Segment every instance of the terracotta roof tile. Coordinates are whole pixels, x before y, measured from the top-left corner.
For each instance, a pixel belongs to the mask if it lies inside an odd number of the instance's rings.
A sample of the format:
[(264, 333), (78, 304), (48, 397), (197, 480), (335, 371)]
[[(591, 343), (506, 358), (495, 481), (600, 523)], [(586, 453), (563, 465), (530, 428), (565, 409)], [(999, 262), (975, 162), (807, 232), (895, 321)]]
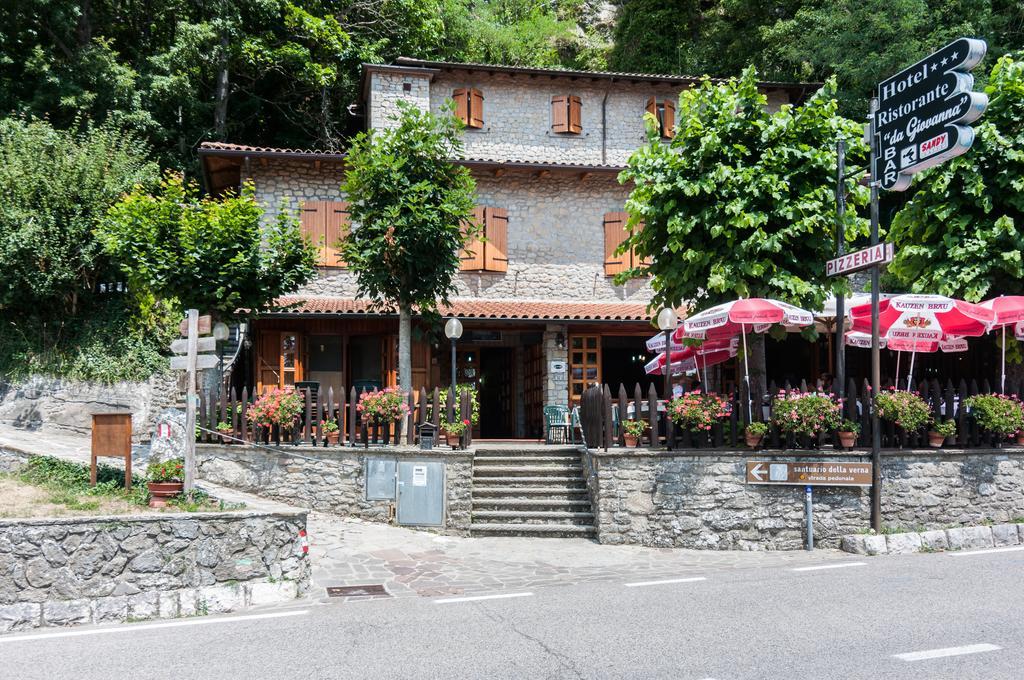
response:
[(200, 152), (214, 152), (221, 151), (250, 153), (256, 155), (266, 154), (279, 155), (324, 156), (336, 157), (345, 155), (343, 151), (331, 150), (304, 149), (282, 148), (236, 144), (230, 143), (205, 141), (201, 143), (199, 148)]
[[(516, 301), (469, 298), (457, 298), (452, 300), (450, 306), (443, 306), (439, 311), (444, 315), (454, 315), (466, 319), (564, 321), (648, 321), (651, 317), (644, 303), (623, 302), (553, 301), (520, 300)], [(332, 297), (308, 297), (288, 296), (277, 299), (280, 308), (271, 313), (308, 316), (313, 315), (351, 315), (366, 314), (395, 315), (393, 310), (375, 309), (369, 301), (350, 298)]]

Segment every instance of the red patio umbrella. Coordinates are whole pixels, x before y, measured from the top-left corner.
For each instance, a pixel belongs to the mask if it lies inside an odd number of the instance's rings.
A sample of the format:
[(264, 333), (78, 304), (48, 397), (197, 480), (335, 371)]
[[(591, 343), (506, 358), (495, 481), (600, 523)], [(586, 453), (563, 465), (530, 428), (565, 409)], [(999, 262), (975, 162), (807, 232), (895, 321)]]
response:
[(1024, 296), (1002, 296), (981, 302), (979, 306), (992, 310), (995, 317), (992, 326), (1001, 328), (1002, 334), (1001, 369), (1001, 385), (1000, 392), (1005, 391), (1005, 382), (1006, 372), (1005, 367), (1006, 345), (1006, 326), (1015, 325), (1015, 338), (1021, 339), (1020, 331), (1024, 320)]

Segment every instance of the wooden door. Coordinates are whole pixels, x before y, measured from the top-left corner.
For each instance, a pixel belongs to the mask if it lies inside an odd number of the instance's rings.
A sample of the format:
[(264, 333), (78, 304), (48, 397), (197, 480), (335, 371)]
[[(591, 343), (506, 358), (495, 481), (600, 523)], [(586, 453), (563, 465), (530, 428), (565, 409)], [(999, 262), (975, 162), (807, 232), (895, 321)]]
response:
[(601, 361), (600, 336), (594, 335), (572, 335), (570, 339), (569, 361), (570, 365), (570, 399), (578, 402), (586, 388), (601, 381)]
[(270, 388), (296, 384), (295, 382), (303, 380), (303, 360), (300, 334), (293, 331), (264, 331), (260, 333), (259, 350), (256, 358), (257, 364), (257, 391), (261, 393)]

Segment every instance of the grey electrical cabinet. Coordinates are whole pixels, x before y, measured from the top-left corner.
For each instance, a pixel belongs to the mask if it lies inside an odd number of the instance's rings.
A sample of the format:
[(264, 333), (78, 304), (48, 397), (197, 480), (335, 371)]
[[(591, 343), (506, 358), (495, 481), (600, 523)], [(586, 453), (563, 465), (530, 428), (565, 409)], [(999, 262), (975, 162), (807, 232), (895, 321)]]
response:
[(397, 517), (398, 523), (402, 525), (442, 526), (444, 521), (445, 466), (442, 462), (410, 461), (399, 461), (398, 466), (398, 484)]
[(395, 459), (373, 458), (367, 458), (365, 463), (366, 500), (396, 500), (396, 463)]

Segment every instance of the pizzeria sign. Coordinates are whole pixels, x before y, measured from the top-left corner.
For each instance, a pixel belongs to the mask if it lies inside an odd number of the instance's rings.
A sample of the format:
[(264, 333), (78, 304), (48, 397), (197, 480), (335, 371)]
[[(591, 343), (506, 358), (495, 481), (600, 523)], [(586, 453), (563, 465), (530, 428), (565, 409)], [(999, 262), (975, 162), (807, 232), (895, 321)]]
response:
[(892, 243), (880, 243), (873, 246), (843, 255), (826, 262), (826, 276), (833, 276), (845, 275), (874, 266), (891, 262), (894, 257), (894, 248)]

